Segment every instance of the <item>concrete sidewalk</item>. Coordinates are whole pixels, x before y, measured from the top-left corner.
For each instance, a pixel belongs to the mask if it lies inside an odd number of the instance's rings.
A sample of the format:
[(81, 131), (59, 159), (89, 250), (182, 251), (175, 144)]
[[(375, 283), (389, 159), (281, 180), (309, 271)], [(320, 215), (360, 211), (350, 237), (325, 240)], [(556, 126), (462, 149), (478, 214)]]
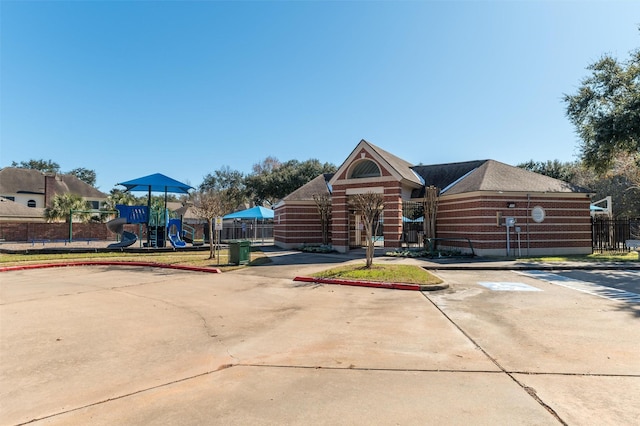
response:
[[(452, 258), (407, 258), (386, 256), (387, 249), (376, 247), (374, 261), (378, 262), (407, 263), (420, 265), (428, 269), (451, 270), (533, 270), (618, 270), (622, 269), (629, 270), (640, 270), (640, 261), (622, 262), (576, 262), (549, 262), (527, 261), (503, 258), (464, 257)], [(365, 260), (365, 249), (353, 249), (346, 253), (305, 253), (294, 250), (283, 250), (273, 246), (265, 246), (261, 248), (264, 253), (278, 264), (295, 264), (299, 265), (310, 264), (335, 263)]]

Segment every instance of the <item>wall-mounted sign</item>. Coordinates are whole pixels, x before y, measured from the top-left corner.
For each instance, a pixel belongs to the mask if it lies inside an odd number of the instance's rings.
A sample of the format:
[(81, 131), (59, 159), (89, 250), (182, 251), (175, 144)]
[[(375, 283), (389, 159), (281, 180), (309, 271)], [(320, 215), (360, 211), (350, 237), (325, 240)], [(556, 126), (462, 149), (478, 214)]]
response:
[(534, 222), (539, 223), (543, 222), (545, 218), (545, 213), (546, 215), (544, 208), (540, 206), (535, 206), (531, 211), (531, 217)]

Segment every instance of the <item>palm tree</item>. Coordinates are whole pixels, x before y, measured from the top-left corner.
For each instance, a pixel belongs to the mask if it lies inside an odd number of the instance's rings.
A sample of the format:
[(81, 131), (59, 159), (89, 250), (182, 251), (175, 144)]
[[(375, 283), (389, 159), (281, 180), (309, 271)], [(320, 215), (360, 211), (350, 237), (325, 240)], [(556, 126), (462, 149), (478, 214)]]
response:
[[(88, 220), (91, 213), (83, 212), (90, 209), (89, 203), (77, 194), (66, 193), (64, 194), (58, 194), (53, 197), (51, 206), (46, 208), (44, 214), (46, 220), (52, 222), (64, 220), (67, 223), (71, 222), (73, 216), (79, 217), (84, 221)], [(77, 213), (72, 213), (72, 211), (82, 211)]]

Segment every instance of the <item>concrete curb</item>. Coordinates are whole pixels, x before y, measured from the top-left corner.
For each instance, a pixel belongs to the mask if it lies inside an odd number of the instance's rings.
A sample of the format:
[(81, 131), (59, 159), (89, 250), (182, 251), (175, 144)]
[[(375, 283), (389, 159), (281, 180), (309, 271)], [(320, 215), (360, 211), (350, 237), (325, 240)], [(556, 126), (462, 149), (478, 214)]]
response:
[(340, 279), (332, 279), (298, 276), (293, 279), (293, 281), (318, 283), (323, 284), (329, 284), (353, 286), (390, 289), (417, 291), (435, 291), (449, 288), (448, 284), (427, 285), (400, 283), (378, 282)]
[(217, 268), (206, 268), (181, 265), (174, 265), (151, 262), (127, 261), (122, 262), (110, 261), (77, 261), (75, 262), (67, 262), (42, 264), (20, 265), (14, 266), (0, 267), (0, 272), (6, 272), (23, 270), (38, 269), (61, 267), (84, 266), (132, 266), (149, 267), (182, 270), (197, 272), (216, 273), (221, 273), (221, 270)]
[(542, 264), (538, 265), (532, 264), (517, 265), (513, 264), (497, 265), (467, 265), (469, 266), (457, 265), (427, 264), (420, 265), (425, 269), (430, 270), (470, 271), (474, 270), (483, 271), (514, 271), (537, 270), (551, 271), (568, 270), (640, 270), (640, 264), (627, 263), (609, 264), (559, 264), (555, 265), (547, 264)]

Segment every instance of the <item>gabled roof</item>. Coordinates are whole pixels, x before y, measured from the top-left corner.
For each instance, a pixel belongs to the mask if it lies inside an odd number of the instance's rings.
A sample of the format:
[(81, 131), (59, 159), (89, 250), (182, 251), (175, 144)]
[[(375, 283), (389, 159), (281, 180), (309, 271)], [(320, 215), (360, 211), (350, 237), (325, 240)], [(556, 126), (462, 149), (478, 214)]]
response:
[(44, 219), (44, 208), (35, 208), (28, 207), (16, 202), (10, 200), (0, 196), (0, 217), (7, 218), (18, 218), (23, 219), (27, 218), (32, 219)]
[(334, 174), (321, 174), (296, 190), (283, 198), (283, 201), (303, 201), (312, 200), (314, 194), (330, 194), (329, 183)]
[[(434, 186), (442, 190), (451, 185), (486, 162), (487, 160), (472, 161), (431, 165), (426, 165), (414, 166), (413, 170), (423, 178), (426, 186)], [(412, 198), (420, 198), (424, 196), (425, 192), (424, 188), (412, 191)]]
[(419, 186), (423, 184), (420, 177), (413, 172), (412, 168), (412, 164), (378, 147), (363, 139), (362, 139), (338, 169), (335, 175), (337, 177), (341, 175), (344, 170), (358, 158), (357, 156), (363, 149), (371, 153), (379, 161), (387, 164), (382, 164), (389, 172), (394, 173), (401, 179), (414, 185)]
[(404, 179), (411, 182), (421, 185), (423, 184), (420, 177), (415, 174), (412, 169), (413, 165), (410, 163), (386, 151), (381, 148), (374, 145), (363, 139), (361, 142), (363, 142), (368, 145), (381, 157)]
[(480, 191), (524, 192), (581, 193), (588, 193), (588, 190), (566, 182), (493, 160), (482, 160), (462, 163), (456, 163), (431, 166), (420, 166), (415, 169), (425, 178), (426, 185), (433, 185), (441, 189), (441, 195), (449, 195)]
[[(44, 194), (45, 190), (45, 176), (40, 170), (10, 167), (0, 169), (0, 194), (5, 195), (23, 193), (40, 194)], [(52, 180), (54, 193), (71, 193), (79, 195), (85, 198), (106, 198), (107, 195), (73, 175), (65, 174), (56, 174)]]

